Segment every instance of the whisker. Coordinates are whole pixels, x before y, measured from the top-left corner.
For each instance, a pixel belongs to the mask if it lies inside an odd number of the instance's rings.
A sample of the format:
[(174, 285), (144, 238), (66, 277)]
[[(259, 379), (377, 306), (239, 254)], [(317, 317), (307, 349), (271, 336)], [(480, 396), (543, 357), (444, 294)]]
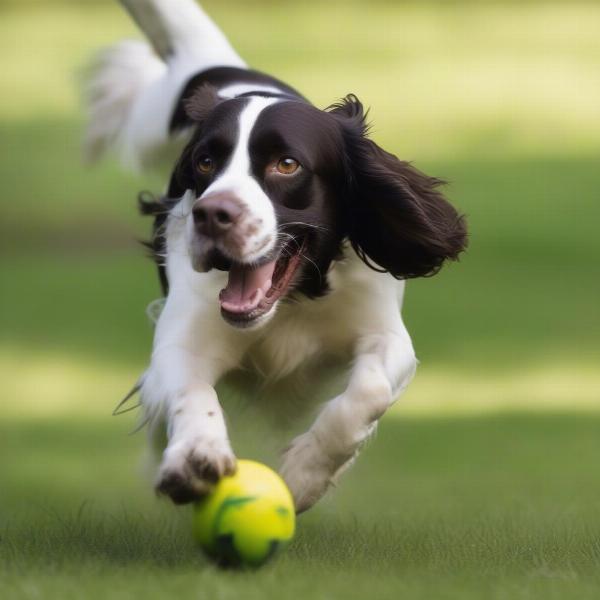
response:
[(281, 227), (292, 226), (301, 226), (306, 227), (323, 230), (324, 231), (330, 231), (328, 228), (313, 224), (299, 221), (283, 223), (279, 226)]
[(304, 254), (300, 253), (300, 256), (304, 259), (312, 264), (317, 272), (319, 276), (319, 281), (322, 282), (323, 280), (323, 276), (317, 264), (311, 259)]
[[(288, 241), (294, 244), (298, 250), (301, 246), (300, 243), (297, 238), (290, 234), (283, 232), (277, 232), (278, 241), (279, 240), (285, 240), (284, 243), (285, 244), (285, 241)], [(288, 251), (287, 247), (288, 246), (284, 245), (281, 251)], [(289, 253), (288, 256), (290, 255)]]

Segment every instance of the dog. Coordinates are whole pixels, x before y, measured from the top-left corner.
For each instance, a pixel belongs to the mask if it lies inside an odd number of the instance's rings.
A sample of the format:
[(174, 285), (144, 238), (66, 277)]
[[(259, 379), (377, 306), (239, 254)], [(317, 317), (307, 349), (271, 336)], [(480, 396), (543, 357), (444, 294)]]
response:
[(365, 109), (353, 94), (321, 111), (293, 88), (273, 77), (249, 68), (219, 29), (193, 0), (125, 0), (121, 1), (151, 43), (123, 42), (101, 56), (89, 85), (89, 124), (86, 143), (88, 154), (95, 158), (111, 147), (118, 149), (125, 164), (136, 169), (167, 166), (166, 193), (156, 201), (142, 203), (142, 211), (155, 217), (152, 248), (166, 300), (156, 325), (151, 361), (138, 386), (148, 423), (166, 423), (167, 441), (156, 475), (156, 489), (178, 503), (192, 502), (208, 492), (220, 477), (235, 472), (236, 461), (215, 387), (220, 379), (243, 364), (260, 364), (260, 374), (271, 379), (282, 378), (323, 356), (334, 357), (349, 370), (344, 391), (324, 404), (310, 428), (293, 440), (282, 456), (280, 472), (291, 490), (298, 513), (312, 507), (356, 456), (384, 413), (413, 378), (417, 360), (400, 312), (406, 279), (434, 275), (446, 260), (456, 260), (466, 245), (466, 221), (441, 194), (442, 180), (429, 176), (384, 150), (368, 137)]

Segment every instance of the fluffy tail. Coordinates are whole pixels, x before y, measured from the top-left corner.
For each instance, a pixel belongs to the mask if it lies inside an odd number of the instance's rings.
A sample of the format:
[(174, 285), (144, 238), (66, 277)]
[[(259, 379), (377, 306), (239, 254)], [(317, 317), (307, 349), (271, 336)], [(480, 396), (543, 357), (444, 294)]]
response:
[(148, 44), (140, 41), (127, 40), (122, 42), (99, 53), (91, 68), (85, 91), (85, 98), (88, 115), (88, 122), (84, 142), (84, 151), (86, 160), (92, 162), (101, 157), (109, 148), (117, 146), (124, 131), (133, 106), (142, 93), (154, 82), (163, 77), (167, 69), (166, 65), (154, 54)]
[(86, 90), (88, 121), (84, 147), (85, 155), (89, 160), (97, 159), (108, 149), (117, 147), (126, 166), (136, 168), (147, 166), (162, 160), (172, 161), (180, 145), (169, 140), (168, 125), (180, 92), (187, 80), (196, 73), (217, 66), (245, 67), (245, 64), (216, 25), (193, 0), (120, 0), (151, 43), (133, 41), (122, 42), (100, 54), (91, 70)]

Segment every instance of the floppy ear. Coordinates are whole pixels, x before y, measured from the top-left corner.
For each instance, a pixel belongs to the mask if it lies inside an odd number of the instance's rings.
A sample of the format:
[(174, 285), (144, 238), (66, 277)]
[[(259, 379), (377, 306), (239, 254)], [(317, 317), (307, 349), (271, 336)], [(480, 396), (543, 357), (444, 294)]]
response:
[(169, 133), (175, 133), (191, 126), (205, 119), (213, 108), (223, 100), (219, 97), (217, 88), (207, 83), (199, 85), (192, 80), (183, 91), (180, 102), (178, 102), (170, 121), (169, 126)]
[(208, 115), (223, 99), (219, 97), (217, 88), (206, 82), (198, 88), (190, 95), (183, 98), (182, 103), (183, 108), (188, 118), (195, 122), (203, 121)]
[(347, 192), (349, 239), (356, 252), (365, 263), (376, 270), (388, 271), (398, 279), (434, 275), (446, 259), (455, 260), (467, 244), (465, 221), (437, 189), (445, 182), (428, 176), (378, 146), (368, 138), (363, 107), (356, 97), (348, 96), (340, 103), (331, 107), (330, 111), (341, 124), (345, 145), (346, 178), (349, 182)]

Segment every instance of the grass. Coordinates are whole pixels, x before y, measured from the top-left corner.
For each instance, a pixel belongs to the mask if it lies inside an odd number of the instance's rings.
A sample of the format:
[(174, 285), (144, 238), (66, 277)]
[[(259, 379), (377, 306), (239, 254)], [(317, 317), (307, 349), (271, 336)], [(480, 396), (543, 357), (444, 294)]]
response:
[[(252, 65), (286, 78), (323, 106), (352, 90), (371, 107), (376, 141), (450, 183), (448, 193), (468, 216), (471, 230), (470, 252), (435, 278), (409, 283), (403, 312), (421, 360), (420, 372), (401, 402), (384, 419), (377, 437), (334, 493), (301, 519), (297, 538), (277, 562), (256, 573), (221, 573), (205, 562), (190, 540), (189, 513), (155, 500), (142, 468), (143, 434), (129, 436), (136, 416), (110, 418), (110, 411), (146, 365), (153, 330), (142, 309), (159, 294), (152, 267), (134, 240), (147, 236), (148, 224), (136, 215), (134, 199), (139, 189), (161, 189), (162, 177), (122, 174), (111, 159), (91, 170), (80, 163), (81, 115), (75, 76), (95, 48), (136, 32), (114, 2), (6, 1), (0, 9), (0, 177), (4, 185), (0, 226), (0, 378), (3, 382), (0, 419), (0, 598), (163, 598), (178, 595), (218, 598), (439, 598), (598, 598), (600, 487), (596, 466), (600, 454), (598, 266), (600, 95), (597, 3), (588, 2), (375, 2), (366, 14), (362, 3), (205, 3)], [(245, 412), (230, 411), (234, 444), (240, 455), (271, 459), (289, 436), (252, 405)], [(233, 379), (221, 388), (226, 405), (233, 404), (240, 393)]]
[[(278, 561), (257, 573), (222, 573), (205, 563), (190, 539), (189, 513), (156, 504), (136, 479), (127, 478), (124, 466), (136, 461), (137, 445), (118, 427), (82, 421), (26, 424), (18, 430), (3, 426), (1, 436), (12, 456), (25, 454), (30, 460), (17, 465), (3, 457), (2, 470), (5, 488), (14, 492), (1, 500), (0, 595), (9, 598), (57, 597), (99, 597), (133, 598), (140, 593), (156, 599), (182, 593), (204, 596), (257, 598), (262, 597), (295, 598), (306, 593), (317, 598), (347, 597), (360, 598), (369, 593), (376, 597), (447, 598), (511, 597), (592, 598), (598, 584), (600, 483), (591, 466), (600, 452), (599, 417), (534, 416), (520, 415), (435, 419), (386, 418), (377, 438), (337, 492), (314, 512), (302, 518), (297, 538)], [(44, 489), (44, 499), (36, 497), (35, 489)]]

